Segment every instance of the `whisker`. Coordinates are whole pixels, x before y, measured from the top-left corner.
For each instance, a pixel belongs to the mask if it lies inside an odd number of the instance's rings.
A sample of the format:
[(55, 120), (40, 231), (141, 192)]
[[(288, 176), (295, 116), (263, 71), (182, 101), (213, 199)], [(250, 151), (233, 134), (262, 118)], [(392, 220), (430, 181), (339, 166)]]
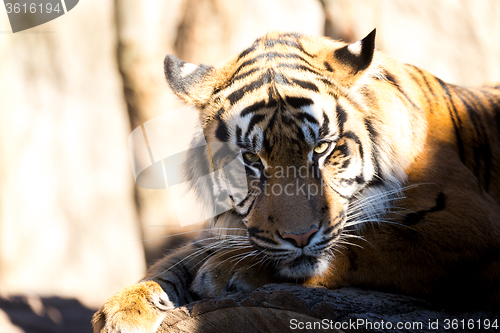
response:
[(251, 252), (247, 254), (247, 255), (243, 257), (234, 264), (230, 271), (231, 271), (236, 267), (238, 263), (247, 258), (250, 257), (254, 256), (254, 254), (258, 253), (258, 250), (255, 250)]
[(159, 237), (144, 239), (140, 241), (146, 242), (155, 240), (164, 239), (177, 236), (194, 233), (209, 232), (213, 232), (217, 230), (248, 230), (245, 228), (205, 228), (203, 229), (195, 230), (178, 233), (168, 235)]
[(348, 233), (343, 233), (341, 236), (341, 240), (344, 241), (343, 237), (347, 237), (359, 239), (367, 243), (373, 248), (375, 249), (376, 247), (370, 242), (365, 238), (361, 236), (357, 235), (347, 234)]
[[(217, 249), (214, 253), (208, 255), (207, 257), (211, 257), (217, 254), (221, 251), (228, 248), (242, 246), (238, 244), (230, 244), (222, 246), (225, 243), (231, 243), (231, 240), (218, 240), (214, 242), (203, 246), (199, 249), (183, 258), (171, 266), (159, 273), (152, 277), (156, 277), (166, 272), (167, 272), (181, 263), (184, 263), (185, 261), (189, 262), (198, 256), (204, 253), (208, 250)], [(214, 239), (211, 237), (204, 240), (210, 239)], [(199, 263), (192, 267), (196, 267)]]
[[(253, 253), (258, 251), (256, 250), (254, 250), (249, 252), (238, 254), (237, 254), (234, 256), (230, 256), (227, 258), (216, 264), (213, 268), (215, 268), (221, 264), (231, 259), (232, 259), (237, 256), (238, 258), (242, 255), (243, 255), (243, 259), (248, 256), (248, 253)], [(226, 254), (227, 254), (236, 250), (239, 250), (237, 249), (223, 253)], [(230, 271), (232, 271), (234, 268), (234, 266), (233, 266)]]
[(342, 244), (354, 246), (358, 247), (362, 249), (364, 248), (361, 245), (345, 241), (346, 240), (339, 240), (338, 242), (337, 240), (337, 244)]
[[(252, 246), (241, 246), (233, 248), (231, 247), (233, 246), (228, 246), (218, 249), (213, 253), (209, 256), (208, 255), (207, 260), (210, 258), (217, 258), (223, 255), (242, 249), (247, 248), (252, 248)], [(197, 267), (198, 266), (203, 264), (206, 260), (205, 261), (201, 261), (196, 264), (192, 267), (189, 269), (191, 270)], [(224, 250), (229, 250), (227, 249), (231, 249), (230, 251), (226, 251)], [(216, 264), (215, 268), (217, 266)]]

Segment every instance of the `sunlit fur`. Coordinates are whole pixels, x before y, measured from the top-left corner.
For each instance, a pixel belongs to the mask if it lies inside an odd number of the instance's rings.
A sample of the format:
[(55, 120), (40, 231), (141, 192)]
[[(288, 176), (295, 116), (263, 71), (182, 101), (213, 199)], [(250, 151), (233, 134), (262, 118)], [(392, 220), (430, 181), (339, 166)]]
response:
[[(157, 282), (176, 306), (196, 298), (253, 289), (269, 282), (289, 282), (314, 283), (331, 288), (358, 286), (404, 293), (450, 304), (497, 304), (500, 297), (500, 141), (500, 89), (494, 87), (466, 88), (448, 84), (421, 69), (400, 63), (375, 50), (375, 31), (353, 45), (329, 39), (286, 33), (270, 33), (227, 62), (217, 67), (188, 64), (171, 55), (165, 59), (165, 73), (172, 90), (187, 103), (198, 108), (208, 148), (188, 161), (187, 177), (193, 180), (210, 170), (218, 170), (235, 158), (244, 165), (249, 190), (237, 198), (232, 195), (231, 209), (211, 220), (207, 235), (157, 263), (149, 271), (145, 279)], [(194, 185), (201, 198), (234, 194), (223, 176)], [(303, 170), (306, 175), (284, 174), (282, 170)], [(290, 189), (286, 194), (268, 193), (273, 189)], [(241, 157), (246, 151), (252, 155), (253, 164)], [(220, 146), (231, 152), (222, 155)], [(321, 189), (317, 194), (309, 190), (315, 187)]]

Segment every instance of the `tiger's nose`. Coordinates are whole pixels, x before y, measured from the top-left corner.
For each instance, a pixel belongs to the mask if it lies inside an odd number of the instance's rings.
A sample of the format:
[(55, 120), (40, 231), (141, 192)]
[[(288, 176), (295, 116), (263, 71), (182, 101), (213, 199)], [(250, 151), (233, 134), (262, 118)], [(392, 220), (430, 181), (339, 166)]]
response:
[(313, 236), (318, 230), (318, 228), (311, 228), (308, 232), (301, 234), (296, 234), (290, 233), (283, 236), (284, 239), (289, 240), (293, 240), (292, 243), (300, 248), (302, 248), (308, 245)]

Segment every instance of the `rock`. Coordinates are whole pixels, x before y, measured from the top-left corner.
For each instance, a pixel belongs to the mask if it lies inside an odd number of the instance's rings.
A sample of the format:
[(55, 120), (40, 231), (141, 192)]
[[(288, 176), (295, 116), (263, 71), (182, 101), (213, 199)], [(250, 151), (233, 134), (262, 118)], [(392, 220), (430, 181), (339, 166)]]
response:
[(440, 309), (425, 301), (407, 296), (354, 288), (344, 288), (333, 290), (311, 285), (302, 286), (287, 284), (270, 284), (249, 293), (240, 293), (201, 300), (175, 309), (168, 314), (157, 333), (170, 332), (188, 332), (192, 333), (203, 332), (283, 332), (290, 331), (313, 332), (321, 331), (336, 332), (432, 332), (443, 331), (449, 328), (451, 333), (479, 329), (479, 325), (498, 324), (485, 331), (496, 332), (500, 323), (499, 314), (486, 311), (475, 311), (469, 312)]

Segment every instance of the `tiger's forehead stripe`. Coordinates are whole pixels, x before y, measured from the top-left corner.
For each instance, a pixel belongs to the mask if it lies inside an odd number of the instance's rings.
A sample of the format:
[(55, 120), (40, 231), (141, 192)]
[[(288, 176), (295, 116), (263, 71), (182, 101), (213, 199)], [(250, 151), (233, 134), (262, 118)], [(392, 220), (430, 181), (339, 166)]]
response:
[(278, 59), (297, 60), (301, 62), (297, 64), (283, 63), (279, 64), (275, 67), (286, 67), (310, 71), (318, 75), (321, 70), (320, 70), (300, 54), (298, 52), (313, 58), (314, 56), (309, 53), (304, 51), (303, 47), (296, 41), (290, 43), (285, 40), (273, 40), (277, 43), (273, 43), (263, 42), (258, 40), (254, 45), (241, 53), (236, 62), (240, 62), (241, 59), (246, 58), (252, 53), (263, 48), (266, 50), (270, 48), (275, 48), (276, 45), (283, 45), (288, 47), (283, 47), (279, 50), (267, 51), (265, 53), (259, 54), (239, 64), (228, 81), (225, 87), (229, 86), (236, 81), (243, 79), (254, 72), (259, 70), (259, 67), (251, 69), (241, 74), (241, 71), (257, 63), (262, 60), (273, 61)]
[[(286, 97), (282, 103), (276, 104), (274, 109), (255, 110), (253, 114), (247, 113), (246, 118), (239, 118), (239, 125), (236, 125), (235, 138), (236, 143), (242, 148), (271, 155), (275, 149), (281, 150), (280, 145), (289, 142), (297, 152), (309, 151), (323, 138), (329, 138), (338, 133), (337, 126), (333, 127), (329, 125), (330, 121), (321, 106), (314, 103), (312, 99), (301, 97)], [(334, 129), (334, 133), (329, 132)]]
[[(266, 68), (253, 69), (247, 72), (250, 73), (245, 78), (240, 80), (242, 82), (235, 82), (230, 86), (226, 88), (227, 99), (232, 107), (239, 102), (247, 93), (251, 93), (264, 86), (276, 85), (289, 86), (296, 86), (315, 92), (321, 92), (317, 84), (313, 82), (314, 77), (318, 78), (320, 74), (312, 73), (308, 75), (305, 81), (306, 75), (302, 72), (296, 70), (294, 64), (287, 64), (287, 66), (282, 66), (281, 68), (286, 67), (287, 71), (280, 71), (280, 66), (273, 66), (274, 61), (266, 64)], [(276, 93), (274, 87), (272, 91), (268, 91), (268, 96), (275, 97)]]
[(267, 48), (271, 48), (277, 45), (285, 45), (299, 50), (303, 53), (311, 57), (314, 57), (305, 50), (300, 42), (301, 35), (297, 34), (291, 34), (281, 33), (278, 38), (263, 37), (259, 38), (254, 42), (252, 46), (241, 52), (237, 59), (239, 60), (243, 58), (257, 49), (260, 45), (264, 45)]
[[(319, 92), (319, 90), (315, 84), (293, 76), (303, 76), (307, 72), (321, 78), (321, 70), (305, 58), (314, 58), (313, 55), (305, 51), (300, 42), (300, 35), (294, 34), (283, 34), (276, 38), (267, 37), (259, 39), (249, 48), (243, 51), (238, 57), (235, 64), (236, 68), (223, 87), (216, 90), (219, 92), (225, 90), (226, 97), (232, 106), (239, 102), (246, 93), (250, 93), (266, 84), (273, 83), (285, 85), (297, 85), (303, 88)], [(297, 74), (289, 76), (284, 74), (290, 71), (297, 71)], [(253, 74), (260, 75), (256, 78), (253, 78)], [(283, 72), (279, 69), (286, 70)]]
[[(304, 50), (299, 39), (299, 35), (282, 35), (277, 39), (260, 39), (239, 55), (235, 64), (236, 68), (223, 88), (219, 88), (216, 93), (221, 102), (222, 107), (215, 112), (214, 118), (219, 122), (225, 122), (229, 121), (233, 124), (219, 124), (216, 133), (217, 138), (226, 141), (231, 138), (242, 148), (258, 151), (264, 148), (272, 150), (273, 145), (268, 142), (264, 142), (264, 137), (279, 135), (276, 131), (276, 125), (283, 120), (294, 123), (294, 132), (302, 138), (304, 144), (314, 145), (321, 136), (320, 125), (324, 120), (321, 113), (307, 112), (301, 109), (305, 106), (314, 104), (313, 98), (309, 93), (321, 93), (318, 84), (326, 84), (322, 80), (321, 70), (306, 59), (315, 57)], [(281, 113), (282, 108), (295, 109), (293, 116)], [(246, 95), (253, 103), (245, 106)], [(322, 127), (322, 134), (330, 128), (326, 125)], [(259, 128), (267, 128), (265, 136)], [(237, 115), (237, 120), (226, 112)]]

